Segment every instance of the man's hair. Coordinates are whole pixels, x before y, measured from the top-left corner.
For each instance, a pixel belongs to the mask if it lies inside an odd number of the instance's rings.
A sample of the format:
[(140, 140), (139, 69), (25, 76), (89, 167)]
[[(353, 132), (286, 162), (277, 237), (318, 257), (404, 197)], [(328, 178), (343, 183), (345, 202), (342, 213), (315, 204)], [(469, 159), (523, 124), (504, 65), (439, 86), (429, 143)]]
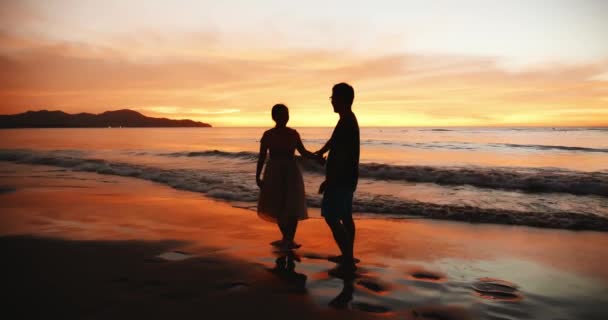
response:
[(349, 107), (353, 105), (352, 104), (354, 99), (354, 91), (353, 87), (346, 83), (342, 82), (342, 83), (335, 84), (332, 89), (332, 96), (342, 102), (346, 103)]
[(272, 113), (272, 119), (275, 121), (277, 121), (277, 119), (281, 113), (288, 113), (288, 108), (283, 104), (277, 104), (272, 107), (271, 115)]

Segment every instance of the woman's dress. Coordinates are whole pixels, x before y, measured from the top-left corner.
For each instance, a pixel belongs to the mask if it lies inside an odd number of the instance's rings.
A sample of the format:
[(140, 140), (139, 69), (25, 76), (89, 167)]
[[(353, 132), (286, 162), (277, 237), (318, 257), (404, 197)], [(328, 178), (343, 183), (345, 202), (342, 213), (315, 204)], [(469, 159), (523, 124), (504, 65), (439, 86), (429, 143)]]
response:
[(263, 177), (263, 183), (260, 192), (258, 203), (258, 214), (262, 219), (273, 222), (285, 222), (290, 217), (303, 220), (308, 218), (304, 184), (302, 174), (294, 155), (296, 147), (300, 139), (299, 135), (296, 130), (289, 128), (273, 128), (264, 133), (261, 143), (269, 147), (270, 155), (265, 167)]

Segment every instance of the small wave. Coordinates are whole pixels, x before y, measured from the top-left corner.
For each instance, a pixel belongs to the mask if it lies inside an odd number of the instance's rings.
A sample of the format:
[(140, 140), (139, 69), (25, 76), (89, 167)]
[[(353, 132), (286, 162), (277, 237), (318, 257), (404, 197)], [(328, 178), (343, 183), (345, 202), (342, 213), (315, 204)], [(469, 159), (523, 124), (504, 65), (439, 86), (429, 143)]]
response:
[[(552, 192), (567, 193), (579, 195), (593, 195), (608, 196), (608, 174), (604, 172), (584, 172), (542, 168), (528, 168), (524, 169), (512, 168), (457, 167), (405, 166), (371, 163), (362, 163), (360, 167), (360, 177), (379, 180), (387, 180), (432, 183), (443, 185), (470, 185), (482, 188), (513, 190), (522, 190), (528, 192)], [(252, 160), (257, 159), (257, 154), (250, 152), (239, 152), (233, 153), (215, 150), (214, 151), (190, 152), (186, 156), (215, 156), (237, 158)], [(311, 172), (323, 173), (324, 168), (311, 161), (305, 161), (299, 158), (304, 169)], [(182, 156), (187, 154), (180, 152)]]
[(608, 149), (600, 148), (577, 147), (571, 146), (567, 146), (545, 145), (533, 145), (511, 144), (490, 144), (490, 145), (499, 147), (520, 148), (540, 150), (555, 150), (568, 151), (591, 152), (608, 153)]
[(169, 153), (161, 154), (162, 155), (176, 157), (184, 157), (182, 156), (191, 157), (221, 157), (234, 158), (248, 160), (257, 160), (258, 154), (256, 153), (244, 151), (236, 152), (230, 152), (218, 150), (210, 150), (208, 151), (182, 152)]
[(357, 195), (353, 204), (353, 211), (387, 214), (403, 214), (435, 219), (451, 220), (475, 223), (486, 223), (529, 226), (545, 228), (553, 228), (577, 230), (589, 230), (608, 231), (608, 219), (596, 215), (584, 213), (559, 211), (549, 212), (534, 212), (487, 208), (482, 208), (471, 206), (447, 205), (414, 201), (406, 201), (388, 196), (371, 196), (370, 200), (366, 195)]
[[(377, 163), (361, 163), (360, 168), (360, 177), (369, 179), (429, 183), (433, 183), (441, 185), (469, 185), (481, 188), (509, 190), (519, 190), (533, 193), (552, 192), (580, 195), (596, 195), (608, 197), (608, 172), (586, 172), (547, 168), (520, 168), (498, 167), (444, 167), (404, 165), (393, 165)], [(189, 152), (182, 152), (167, 154), (174, 157), (185, 156), (191, 157), (204, 156), (210, 156), (236, 158), (253, 161), (257, 160), (257, 154), (252, 152), (231, 152), (212, 150), (213, 151)], [(303, 169), (310, 172), (323, 173), (324, 169), (313, 161), (309, 161), (298, 157)]]
[(492, 143), (480, 143), (462, 142), (444, 141), (403, 143), (398, 141), (372, 140), (364, 140), (360, 142), (362, 145), (377, 146), (385, 146), (402, 147), (420, 149), (433, 149), (464, 150), (476, 150), (499, 149), (496, 151), (507, 151), (510, 149), (518, 149), (536, 151), (556, 151), (577, 152), (608, 153), (608, 149), (604, 148), (595, 148), (570, 146), (548, 145), (526, 144)]
[(579, 195), (593, 195), (608, 196), (608, 174), (604, 172), (584, 172), (545, 168), (497, 168), (475, 167), (442, 167), (420, 166), (402, 166), (372, 163), (360, 164), (360, 177), (387, 180), (398, 180), (416, 182), (435, 183), (441, 185), (471, 185), (476, 187), (485, 188), (511, 190), (521, 190), (529, 192), (552, 192), (567, 193)]
[[(0, 150), (0, 160), (20, 163), (56, 166), (73, 170), (137, 178), (164, 184), (178, 189), (202, 193), (216, 199), (239, 202), (256, 202), (258, 195), (258, 191), (253, 174), (248, 175), (190, 169), (165, 169), (144, 165), (116, 162), (99, 159), (90, 159), (58, 153), (17, 150)], [(491, 223), (521, 225), (552, 228), (608, 231), (608, 218), (586, 213), (558, 211), (550, 212), (528, 212), (502, 209), (482, 208), (471, 206), (447, 205), (405, 200), (386, 195), (369, 194), (358, 192), (352, 207), (356, 212), (414, 216), (481, 223)], [(320, 207), (321, 198), (315, 194), (308, 194), (307, 203), (312, 207)]]

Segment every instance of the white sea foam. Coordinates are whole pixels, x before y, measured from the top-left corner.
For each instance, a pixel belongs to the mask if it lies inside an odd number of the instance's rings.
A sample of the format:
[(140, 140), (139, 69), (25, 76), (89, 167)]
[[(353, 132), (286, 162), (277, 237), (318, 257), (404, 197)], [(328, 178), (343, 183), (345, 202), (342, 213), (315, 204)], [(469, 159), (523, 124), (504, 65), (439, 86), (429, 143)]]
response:
[[(230, 201), (247, 202), (256, 202), (259, 189), (254, 185), (253, 173), (248, 176), (238, 175), (231, 175), (216, 171), (193, 169), (170, 169), (138, 164), (87, 158), (83, 153), (76, 151), (42, 151), (20, 150), (0, 150), (0, 161), (57, 166), (74, 170), (138, 178), (158, 182), (179, 189), (202, 193), (213, 198)], [(429, 203), (402, 199), (389, 195), (382, 195), (358, 192), (353, 205), (356, 212), (403, 215), (474, 222), (524, 225), (542, 227), (608, 231), (608, 218), (584, 212), (552, 211), (534, 212), (448, 204)], [(423, 167), (399, 167), (365, 163), (362, 167), (363, 176), (370, 176), (376, 179), (399, 174), (410, 174), (408, 168), (424, 177), (438, 177), (448, 179), (449, 174), (460, 177), (459, 183), (465, 183), (472, 179), (502, 179), (504, 184), (509, 178), (524, 184), (526, 175), (538, 174), (538, 169), (534, 169), (531, 173), (520, 172), (516, 173), (500, 171), (501, 169), (475, 168), (464, 171)], [(580, 179), (579, 175), (597, 185), (606, 186), (606, 176), (599, 173), (585, 173), (556, 171), (558, 173), (547, 173), (544, 178), (554, 182), (543, 186), (561, 185), (556, 180)], [(224, 157), (250, 158), (253, 153), (231, 153), (213, 150), (209, 155)], [(315, 194), (308, 194), (308, 202), (310, 206), (319, 207), (320, 197)], [(501, 184), (497, 181), (491, 181), (490, 186)], [(550, 174), (558, 174), (558, 178), (551, 178)], [(447, 171), (448, 178), (443, 177)], [(467, 178), (469, 174), (474, 178)]]
[[(500, 167), (478, 167), (472, 166), (464, 167), (416, 166), (412, 165), (408, 166), (393, 165), (378, 163), (361, 163), (360, 168), (360, 177), (379, 180), (389, 180), (434, 183), (441, 185), (470, 185), (481, 188), (512, 190), (520, 190), (528, 192), (555, 192), (579, 195), (596, 195), (608, 197), (608, 172), (586, 172), (553, 168), (522, 168)], [(253, 161), (257, 159), (257, 154), (252, 152), (229, 152), (217, 150), (195, 152), (178, 152), (163, 155), (178, 157), (220, 157), (235, 158)], [(322, 167), (310, 161), (301, 161), (304, 170), (315, 172), (324, 172)]]

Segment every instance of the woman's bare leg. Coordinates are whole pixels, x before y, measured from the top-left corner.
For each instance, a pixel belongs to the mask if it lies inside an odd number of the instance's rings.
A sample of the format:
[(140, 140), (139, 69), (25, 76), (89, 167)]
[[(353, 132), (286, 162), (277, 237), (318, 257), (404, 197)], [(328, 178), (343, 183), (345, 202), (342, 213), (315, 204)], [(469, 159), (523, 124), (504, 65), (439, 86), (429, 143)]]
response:
[(292, 218), (292, 221), (290, 221), (289, 226), (289, 239), (290, 243), (296, 243), (294, 242), (296, 231), (297, 231), (298, 219), (296, 218)]
[(278, 225), (282, 236), (282, 242), (290, 241), (289, 240), (290, 228), (288, 227), (288, 223), (287, 223), (284, 221), (278, 221)]

